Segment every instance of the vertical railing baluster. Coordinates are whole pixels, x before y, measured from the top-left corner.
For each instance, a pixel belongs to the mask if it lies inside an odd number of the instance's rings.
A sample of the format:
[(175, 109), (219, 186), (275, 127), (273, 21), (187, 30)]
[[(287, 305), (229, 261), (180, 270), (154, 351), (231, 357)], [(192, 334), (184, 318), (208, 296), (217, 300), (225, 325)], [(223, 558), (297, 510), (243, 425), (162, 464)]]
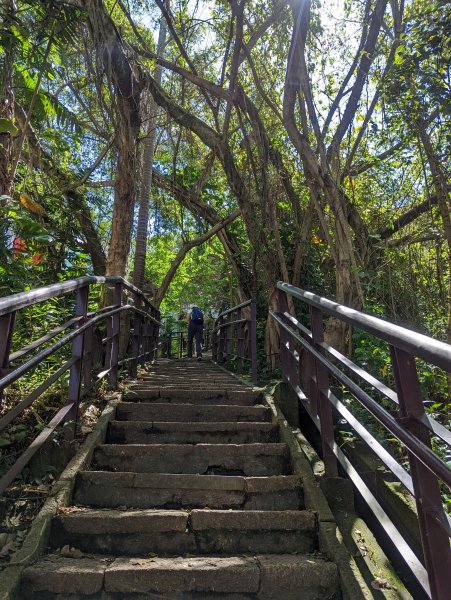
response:
[(144, 366), (147, 360), (149, 360), (151, 351), (150, 346), (150, 325), (149, 312), (149, 308), (147, 308), (147, 315), (144, 320), (142, 340), (142, 347), (141, 354), (143, 355), (140, 361), (141, 366)]
[[(279, 327), (280, 358), (281, 369), (283, 378), (290, 384), (293, 376), (291, 355), (289, 350), (290, 348), (290, 341), (288, 332), (283, 327)], [(288, 305), (286, 293), (282, 290), (278, 290), (278, 312), (282, 315), (288, 311)]]
[[(15, 320), (15, 310), (0, 317), (0, 378), (7, 374), (9, 367), (9, 361), (10, 351)], [(3, 396), (3, 389), (0, 389), (0, 404)]]
[[(93, 326), (85, 331), (84, 345), (83, 356), (83, 391), (88, 390), (92, 384), (93, 354), (93, 341), (94, 337)], [(86, 317), (86, 321), (89, 321), (89, 317)]]
[(252, 382), (257, 383), (258, 376), (257, 367), (257, 326), (256, 328), (257, 320), (256, 301), (252, 299), (250, 307), (251, 308), (250, 327), (250, 348), (251, 370)]
[[(72, 343), (72, 357), (75, 361), (70, 370), (67, 400), (67, 405), (74, 404), (65, 417), (65, 422), (68, 423), (65, 429), (65, 437), (68, 439), (74, 439), (76, 432), (77, 422), (80, 399), (81, 384), (83, 365), (83, 357), (85, 333), (83, 332), (74, 339)], [(75, 317), (82, 317), (75, 327), (78, 328), (84, 324), (87, 315), (88, 305), (89, 286), (83, 286), (77, 290)], [(69, 422), (73, 423), (69, 427)]]
[[(235, 331), (236, 346), (237, 366), (237, 371), (242, 371), (243, 367), (244, 352), (243, 341), (243, 323), (235, 323), (234, 327)], [(243, 317), (241, 308), (237, 308), (236, 321), (240, 321)]]
[(172, 336), (172, 333), (170, 329), (167, 333), (167, 350), (166, 355), (169, 360), (171, 357)]
[(218, 320), (219, 333), (218, 346), (218, 353), (217, 362), (220, 363), (224, 362), (224, 355), (225, 333), (225, 328), (223, 325), (223, 317), (221, 316)]
[[(449, 545), (449, 539), (446, 529), (447, 521), (443, 508), (438, 478), (418, 459), (409, 452), (410, 471), (414, 490), (425, 563), (428, 574), (430, 587), (433, 600), (444, 600), (449, 597), (450, 588), (451, 556)], [(393, 369), (395, 377), (399, 403), (399, 415), (398, 420), (425, 445), (431, 448), (431, 438), (421, 393), (415, 361), (412, 355), (398, 348), (390, 347)]]
[(212, 359), (214, 362), (218, 362), (218, 348), (217, 337), (218, 339), (217, 333), (218, 333), (215, 329), (216, 324), (216, 320), (213, 325), (213, 328), (211, 336), (211, 341)]
[(226, 326), (225, 328), (226, 332), (226, 341), (225, 350), (226, 360), (228, 364), (231, 360), (232, 352), (231, 346), (232, 344), (232, 327), (230, 324), (233, 319), (233, 312), (229, 312), (225, 318)]
[[(134, 324), (132, 338), (132, 358), (130, 369), (130, 377), (136, 378), (137, 374), (138, 362), (138, 358), (140, 354), (141, 341), (142, 337), (142, 316), (140, 312), (134, 312)], [(142, 300), (139, 295), (135, 293), (134, 296), (134, 305), (137, 309), (141, 309)]]
[[(315, 359), (316, 383), (316, 392), (315, 394), (319, 410), (319, 416), (321, 428), (321, 438), (326, 477), (334, 477), (338, 476), (337, 461), (332, 448), (334, 441), (334, 426), (333, 421), (332, 408), (328, 398), (329, 390), (329, 375), (327, 369)], [(315, 307), (311, 307), (310, 311), (311, 319), (311, 327), (313, 343), (316, 350), (323, 353), (323, 351), (320, 345), (323, 341), (323, 317), (321, 311)]]
[[(109, 369), (108, 378), (108, 383), (111, 388), (115, 389), (117, 386), (118, 366), (119, 346), (119, 341), (121, 313), (119, 312), (108, 318), (107, 325), (107, 339), (108, 337), (105, 361), (105, 369)], [(119, 308), (122, 304), (122, 282), (114, 284), (113, 301), (113, 305)]]

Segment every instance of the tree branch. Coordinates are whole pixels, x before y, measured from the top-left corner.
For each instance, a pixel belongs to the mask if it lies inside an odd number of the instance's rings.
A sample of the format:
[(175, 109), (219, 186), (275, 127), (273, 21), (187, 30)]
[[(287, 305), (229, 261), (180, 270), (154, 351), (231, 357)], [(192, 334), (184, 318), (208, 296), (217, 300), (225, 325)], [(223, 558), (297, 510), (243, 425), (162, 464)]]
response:
[(242, 213), (238, 208), (231, 214), (223, 219), (205, 233), (198, 237), (183, 244), (173, 261), (161, 284), (158, 288), (153, 299), (154, 303), (158, 308), (168, 288), (180, 265), (189, 251), (193, 248), (202, 244), (207, 241), (234, 220)]

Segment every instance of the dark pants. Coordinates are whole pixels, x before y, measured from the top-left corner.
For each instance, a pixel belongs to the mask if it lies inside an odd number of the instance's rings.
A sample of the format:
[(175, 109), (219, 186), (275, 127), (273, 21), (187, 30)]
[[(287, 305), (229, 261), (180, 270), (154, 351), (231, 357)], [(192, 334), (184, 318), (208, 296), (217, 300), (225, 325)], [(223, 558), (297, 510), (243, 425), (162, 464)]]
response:
[(202, 356), (203, 329), (203, 324), (197, 324), (190, 322), (188, 328), (188, 357), (191, 358), (193, 354), (193, 338), (195, 338), (196, 344), (196, 353), (198, 357)]

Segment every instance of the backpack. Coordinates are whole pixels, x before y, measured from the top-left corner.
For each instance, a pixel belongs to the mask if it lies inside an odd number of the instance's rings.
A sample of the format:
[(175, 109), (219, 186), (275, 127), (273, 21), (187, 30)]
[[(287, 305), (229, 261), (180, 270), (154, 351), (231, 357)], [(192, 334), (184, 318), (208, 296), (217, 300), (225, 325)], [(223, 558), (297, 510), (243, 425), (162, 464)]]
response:
[(204, 316), (201, 310), (196, 306), (194, 306), (191, 311), (191, 322), (198, 325), (203, 324), (204, 320)]

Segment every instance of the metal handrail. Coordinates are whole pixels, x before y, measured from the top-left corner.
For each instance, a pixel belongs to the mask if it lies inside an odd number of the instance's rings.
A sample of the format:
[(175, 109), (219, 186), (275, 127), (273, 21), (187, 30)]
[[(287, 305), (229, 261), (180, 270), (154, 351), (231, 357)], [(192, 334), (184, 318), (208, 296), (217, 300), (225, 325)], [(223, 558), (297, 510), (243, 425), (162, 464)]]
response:
[(62, 296), (86, 286), (97, 284), (122, 284), (124, 288), (139, 296), (147, 305), (153, 306), (141, 290), (123, 278), (118, 276), (85, 276), (78, 278), (58, 283), (25, 292), (23, 292), (0, 298), (0, 316), (8, 313), (12, 311), (17, 311), (41, 302), (57, 297)]
[[(416, 356), (451, 372), (451, 346), (376, 317), (359, 312), (283, 282), (279, 282), (279, 307), (277, 312), (269, 310), (269, 314), (279, 325), (281, 366), (284, 379), (290, 384), (320, 433), (326, 476), (337, 476), (337, 460), (345, 470), (391, 539), (395, 539), (401, 555), (427, 594), (435, 600), (448, 599), (451, 564), (449, 548), (450, 522), (442, 506), (439, 481), (451, 488), (451, 469), (432, 451), (430, 435), (436, 435), (450, 447), (451, 436), (445, 428), (427, 415), (423, 405), (415, 362)], [(415, 497), (424, 558), (424, 566), (415, 555), (394, 524), (336, 442), (334, 432), (333, 409), (361, 434), (361, 438)], [(323, 313), (385, 341), (389, 345), (396, 386), (395, 392), (323, 341)], [(330, 377), (342, 385), (373, 416), (407, 448), (409, 457), (410, 475), (386, 451), (330, 390)], [(310, 305), (311, 332), (289, 313), (287, 294)], [(342, 367), (397, 405), (399, 412), (397, 417), (385, 409), (344, 372)]]
[[(53, 418), (50, 424), (37, 437), (0, 480), (1, 494), (48, 438), (58, 425), (69, 420), (75, 423), (66, 437), (74, 437), (77, 423), (78, 405), (87, 392), (91, 390), (97, 382), (107, 375), (110, 387), (116, 388), (118, 366), (131, 362), (129, 370), (132, 376), (136, 375), (138, 362), (142, 364), (146, 360), (154, 358), (157, 350), (159, 328), (161, 324), (159, 310), (154, 307), (140, 290), (120, 277), (91, 277), (80, 278), (9, 296), (0, 300), (0, 400), (4, 389), (41, 364), (46, 359), (72, 342), (72, 356), (55, 372), (4, 415), (0, 421), (0, 430), (7, 426), (65, 373), (70, 369), (67, 403)], [(16, 314), (20, 310), (48, 300), (68, 294), (77, 291), (75, 315), (62, 325), (53, 329), (19, 350), (11, 353), (10, 349)], [(107, 325), (105, 369), (93, 377), (93, 331), (97, 324), (106, 321)], [(95, 312), (88, 312), (89, 285), (114, 285), (113, 304), (99, 309)], [(131, 356), (119, 361), (119, 339), (121, 315), (130, 311), (134, 316)], [(11, 367), (11, 363), (38, 349), (69, 328), (76, 327), (73, 331), (64, 335), (21, 364)], [(123, 303), (123, 291), (128, 292), (129, 302)]]
[(396, 347), (418, 357), (447, 371), (451, 372), (451, 349), (450, 345), (417, 332), (409, 330), (381, 318), (363, 313), (283, 282), (278, 282), (277, 287), (281, 290), (319, 310), (352, 326), (370, 333)]
[(367, 409), (376, 418), (394, 435), (404, 444), (409, 451), (413, 454), (433, 473), (438, 476), (451, 488), (451, 470), (433, 453), (431, 449), (421, 442), (404, 427), (387, 411), (382, 407), (353, 381), (319, 352), (314, 348), (309, 346), (307, 342), (287, 325), (283, 321), (274, 311), (270, 310), (269, 313), (274, 319), (320, 363), (327, 368), (331, 375), (351, 392)]
[(216, 317), (216, 321), (220, 319), (226, 315), (237, 310), (251, 305), (252, 299), (250, 299), (238, 305), (234, 306), (231, 308), (219, 314), (217, 318)]
[[(257, 367), (256, 313), (256, 305), (255, 300), (250, 299), (221, 313), (215, 320), (212, 332), (212, 350), (213, 360), (218, 363), (230, 361), (233, 355), (237, 357), (240, 367), (243, 361), (250, 361), (252, 382), (256, 383), (258, 378)], [(238, 333), (244, 334), (246, 324), (249, 324), (249, 343), (246, 349), (243, 338), (239, 337)], [(241, 310), (249, 306), (250, 308), (250, 318), (241, 318)]]

